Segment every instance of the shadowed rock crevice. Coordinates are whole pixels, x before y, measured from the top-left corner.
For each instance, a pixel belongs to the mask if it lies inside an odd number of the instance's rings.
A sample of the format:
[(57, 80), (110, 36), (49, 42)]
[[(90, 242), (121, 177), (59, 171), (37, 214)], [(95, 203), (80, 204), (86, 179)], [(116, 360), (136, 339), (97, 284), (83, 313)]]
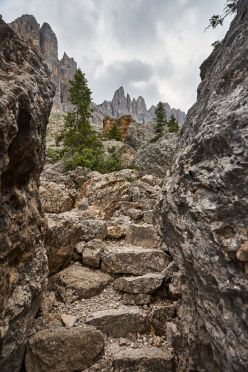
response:
[(2, 176), (2, 185), (3, 189), (9, 189), (15, 187), (13, 186), (19, 187), (27, 185), (32, 175), (35, 170), (35, 149), (33, 141), (31, 123), (31, 116), (28, 110), (24, 108), (20, 108), (17, 120), (18, 131), (15, 137), (10, 145), (8, 149), (8, 153), (9, 163), (7, 169)]

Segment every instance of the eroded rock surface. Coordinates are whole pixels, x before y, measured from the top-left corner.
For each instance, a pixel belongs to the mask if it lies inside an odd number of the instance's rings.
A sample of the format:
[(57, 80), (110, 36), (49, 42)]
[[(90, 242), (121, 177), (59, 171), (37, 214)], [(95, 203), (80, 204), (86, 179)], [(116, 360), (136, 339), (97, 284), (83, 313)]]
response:
[(0, 19), (0, 107), (0, 201), (1, 205), (0, 228), (1, 263), (0, 270), (1, 285), (0, 296), (0, 335), (1, 339), (0, 368), (1, 372), (19, 372), (22, 362), (27, 334), (40, 305), (42, 291), (46, 283), (47, 269), (47, 259), (43, 243), (44, 233), (44, 219), (39, 201), (38, 186), (39, 177), (44, 161), (44, 140), (47, 123), (51, 108), (54, 89), (49, 79), (49, 72), (46, 66), (35, 52), (19, 39), (12, 29)]
[(151, 175), (161, 177), (166, 176), (166, 174), (170, 169), (175, 152), (178, 138), (177, 134), (170, 134), (168, 133), (158, 141), (154, 143), (149, 144), (146, 146), (142, 147), (138, 150), (134, 160), (134, 163), (138, 168), (141, 174), (146, 175)]
[(25, 365), (27, 372), (65, 372), (82, 371), (93, 364), (100, 356), (104, 349), (104, 339), (102, 333), (93, 328), (89, 327), (75, 327), (67, 329), (62, 327), (59, 328), (49, 329), (38, 332), (30, 338), (28, 345), (25, 361)]
[(238, 14), (224, 40), (201, 66), (201, 75), (202, 81), (198, 89), (198, 100), (189, 112), (178, 147), (171, 176), (166, 185), (162, 207), (161, 227), (164, 233), (164, 239), (171, 254), (184, 274), (186, 286), (183, 296), (183, 305), (180, 310), (180, 319), (177, 323), (177, 331), (173, 330), (177, 356), (176, 360), (179, 370), (183, 370), (240, 371), (248, 370), (248, 328), (247, 324), (248, 282), (247, 273), (248, 265), (247, 256), (240, 253), (247, 244), (248, 209), (247, 174), (248, 164), (248, 109), (247, 105), (248, 89), (248, 68), (247, 63), (248, 41), (247, 35), (248, 25), (248, 1), (238, 1)]

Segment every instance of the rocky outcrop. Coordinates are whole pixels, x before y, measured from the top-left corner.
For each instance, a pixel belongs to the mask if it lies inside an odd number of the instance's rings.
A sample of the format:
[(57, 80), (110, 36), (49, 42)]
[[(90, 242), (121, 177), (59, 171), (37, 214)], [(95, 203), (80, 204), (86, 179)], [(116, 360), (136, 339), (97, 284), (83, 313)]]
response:
[[(0, 88), (0, 200), (1, 204), (0, 227), (1, 262), (0, 271), (1, 284), (0, 297), (0, 335), (1, 339), (0, 368), (1, 372), (20, 371), (24, 353), (26, 338), (40, 305), (42, 291), (46, 283), (47, 269), (47, 260), (43, 243), (44, 225), (44, 220), (38, 196), (38, 180), (44, 161), (45, 133), (54, 93), (54, 89), (49, 79), (49, 72), (46, 65), (33, 49), (27, 47), (4, 22), (0, 19), (0, 73), (1, 77)], [(35, 36), (37, 29), (33, 19), (31, 25), (31, 31)], [(33, 41), (37, 41), (34, 36)]]
[(128, 116), (123, 116), (118, 119), (114, 119), (110, 117), (105, 117), (103, 120), (103, 133), (104, 135), (108, 135), (111, 131), (112, 130), (114, 125), (116, 125), (119, 131), (121, 139), (123, 142), (125, 140), (128, 129), (128, 128), (133, 121), (134, 123), (134, 121), (130, 115), (126, 115)]
[(51, 78), (56, 88), (56, 93), (54, 99), (53, 112), (68, 112), (71, 108), (68, 97), (69, 82), (73, 77), (77, 68), (77, 64), (73, 58), (69, 58), (65, 52), (61, 60), (58, 59), (58, 45), (57, 38), (51, 27), (48, 23), (44, 23), (41, 27), (33, 15), (23, 15), (10, 23), (11, 28), (21, 37), (31, 42), (41, 54), (44, 60), (48, 66), (51, 73)]
[(157, 141), (142, 147), (138, 150), (134, 159), (134, 163), (138, 168), (142, 175), (151, 175), (159, 177), (165, 177), (167, 173), (170, 169), (176, 148), (178, 138), (178, 134), (171, 134), (167, 133), (167, 134)]
[[(155, 106), (151, 106), (148, 110), (145, 101), (143, 97), (139, 97), (136, 101), (136, 99), (131, 100), (130, 94), (125, 95), (124, 89), (125, 88), (121, 87), (115, 91), (112, 101), (104, 101), (102, 104), (94, 106), (95, 113), (93, 117), (93, 123), (97, 124), (99, 120), (102, 121), (106, 116), (116, 119), (129, 115), (138, 123), (146, 124), (152, 122), (154, 118), (155, 114)], [(173, 114), (176, 118), (180, 126), (184, 123), (185, 119), (185, 113), (178, 109), (171, 108), (169, 104), (165, 102), (164, 107), (165, 111), (168, 118)]]
[(179, 311), (180, 319), (170, 328), (175, 330), (171, 339), (176, 348), (178, 370), (245, 371), (248, 367), (248, 336), (247, 317), (248, 265), (247, 256), (242, 253), (247, 250), (248, 202), (247, 184), (248, 178), (247, 168), (248, 164), (247, 130), (248, 114), (247, 106), (248, 88), (248, 68), (247, 63), (248, 41), (247, 37), (248, 23), (248, 1), (238, 1), (238, 13), (222, 43), (216, 47), (212, 54), (201, 66), (201, 83), (198, 89), (198, 100), (189, 112), (186, 123), (183, 128), (171, 176), (166, 185), (162, 206), (161, 226), (166, 245), (183, 273), (186, 285), (183, 294), (183, 304)]

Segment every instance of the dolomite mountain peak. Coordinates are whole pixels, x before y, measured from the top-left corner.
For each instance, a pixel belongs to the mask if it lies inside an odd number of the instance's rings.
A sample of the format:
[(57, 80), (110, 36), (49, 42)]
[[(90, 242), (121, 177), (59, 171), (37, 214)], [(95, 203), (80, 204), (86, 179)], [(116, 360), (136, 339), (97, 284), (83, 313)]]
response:
[[(69, 101), (69, 94), (68, 92), (70, 79), (72, 80), (77, 69), (77, 64), (74, 59), (69, 57), (65, 51), (62, 58), (59, 61), (58, 54), (58, 41), (56, 35), (49, 24), (45, 21), (41, 27), (33, 15), (25, 14), (10, 23), (10, 26), (20, 37), (30, 41), (38, 50), (47, 64), (51, 72), (51, 78), (56, 87), (56, 93), (53, 102), (54, 102), (52, 112), (69, 112), (72, 108)], [(115, 91), (112, 101), (105, 100), (101, 105), (93, 104), (93, 123), (97, 128), (102, 128), (103, 121), (106, 116), (118, 119), (123, 116), (131, 115), (136, 122), (144, 124), (152, 122), (155, 114), (155, 106), (151, 106), (148, 110), (144, 97), (140, 96), (136, 99), (131, 99), (129, 94), (125, 95), (125, 91), (123, 86)], [(165, 102), (164, 106), (168, 119), (173, 113), (181, 127), (184, 123), (186, 115), (179, 109), (171, 108), (169, 104)]]
[[(131, 99), (130, 94), (125, 95), (125, 91), (123, 85), (114, 92), (112, 101), (105, 100), (102, 104), (96, 106), (98, 111), (104, 116), (107, 116), (119, 119), (121, 116), (131, 115), (136, 122), (145, 124), (153, 121), (155, 114), (155, 106), (153, 105), (148, 109), (144, 98), (140, 95), (136, 100), (135, 98)], [(180, 125), (183, 125), (186, 116), (184, 112), (179, 109), (171, 108), (168, 102), (164, 103), (164, 108), (168, 119), (173, 113)]]
[(53, 100), (53, 112), (68, 112), (71, 108), (68, 98), (68, 89), (70, 80), (72, 80), (77, 68), (77, 64), (73, 58), (71, 58), (65, 53), (60, 61), (58, 57), (58, 43), (56, 35), (49, 24), (45, 22), (40, 26), (35, 17), (32, 15), (25, 14), (15, 20), (9, 24), (10, 26), (19, 36), (25, 40), (29, 40), (40, 53), (51, 71), (51, 78), (56, 88), (56, 94)]

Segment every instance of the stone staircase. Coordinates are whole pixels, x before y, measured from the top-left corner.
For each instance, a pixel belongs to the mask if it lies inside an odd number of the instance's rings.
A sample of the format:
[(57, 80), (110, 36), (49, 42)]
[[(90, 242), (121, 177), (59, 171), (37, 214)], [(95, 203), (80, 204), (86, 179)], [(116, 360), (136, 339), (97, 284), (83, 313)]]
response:
[[(154, 199), (136, 200), (124, 201), (116, 213), (106, 220), (106, 234), (105, 239), (94, 238), (94, 231), (91, 230), (91, 235), (87, 242), (83, 241), (77, 243), (73, 259), (70, 265), (49, 278), (48, 292), (45, 297), (42, 310), (37, 320), (37, 327), (39, 331), (29, 340), (33, 347), (28, 347), (27, 356), (27, 372), (35, 371), (35, 363), (41, 347), (39, 342), (32, 342), (33, 337), (38, 337), (39, 333), (53, 329), (54, 334), (63, 327), (65, 341), (67, 337), (66, 330), (70, 333), (72, 329), (81, 329), (85, 332), (89, 332), (89, 341), (81, 340), (81, 344), (86, 354), (84, 364), (78, 359), (71, 357), (71, 369), (57, 362), (58, 367), (53, 367), (53, 371), (76, 371), (83, 370), (89, 372), (160, 372), (173, 371), (173, 351), (167, 339), (167, 326), (172, 322), (176, 315), (178, 296), (176, 289), (171, 286), (171, 258), (164, 248), (154, 225)], [(39, 366), (39, 372), (45, 370), (50, 371), (44, 352), (43, 357), (44, 369)], [(73, 342), (69, 336), (71, 347), (77, 350), (77, 338)], [(65, 350), (64, 358), (69, 359), (70, 351)], [(96, 339), (96, 349), (92, 343), (92, 333)], [(170, 288), (176, 292), (171, 294)], [(99, 352), (99, 344), (103, 346)]]

